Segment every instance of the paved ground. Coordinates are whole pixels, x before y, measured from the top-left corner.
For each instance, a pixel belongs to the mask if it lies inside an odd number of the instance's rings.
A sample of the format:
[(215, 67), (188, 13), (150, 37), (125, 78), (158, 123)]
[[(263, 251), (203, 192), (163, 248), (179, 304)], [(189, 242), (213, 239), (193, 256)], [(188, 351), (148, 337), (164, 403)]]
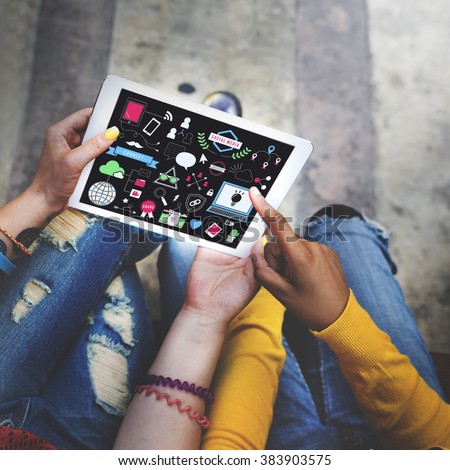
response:
[[(20, 0), (13, 2), (0, 0), (0, 62), (3, 68), (0, 77), (0, 139), (1, 143), (0, 202), (15, 195), (29, 182), (38, 160), (45, 128), (78, 107), (92, 105), (101, 80), (109, 72), (179, 95), (178, 85), (188, 81), (197, 89), (189, 98), (197, 102), (213, 90), (226, 89), (240, 96), (246, 117), (314, 141), (316, 150), (282, 208), (298, 223), (325, 203), (340, 202), (354, 205), (393, 229), (392, 251), (399, 268), (399, 279), (431, 349), (450, 352), (449, 332), (450, 328), (450, 177), (448, 158), (450, 143), (450, 90), (449, 37), (450, 13), (444, 0), (422, 2), (375, 0), (262, 0), (258, 2), (189, 0)], [(140, 264), (151, 304), (157, 301), (154, 258)]]

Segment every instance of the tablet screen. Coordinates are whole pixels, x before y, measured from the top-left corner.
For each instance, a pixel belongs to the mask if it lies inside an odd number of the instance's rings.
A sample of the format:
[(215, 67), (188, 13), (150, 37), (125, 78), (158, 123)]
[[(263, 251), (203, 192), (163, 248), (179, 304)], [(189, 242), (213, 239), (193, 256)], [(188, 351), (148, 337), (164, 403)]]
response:
[(111, 212), (171, 229), (186, 235), (190, 235), (227, 246), (236, 247), (256, 214), (248, 194), (250, 186), (257, 186), (263, 195), (267, 194), (293, 150), (293, 146), (154, 99), (122, 89), (107, 127), (116, 126), (120, 129), (119, 137), (105, 154), (98, 157), (94, 162), (80, 201), (88, 205), (103, 208)]

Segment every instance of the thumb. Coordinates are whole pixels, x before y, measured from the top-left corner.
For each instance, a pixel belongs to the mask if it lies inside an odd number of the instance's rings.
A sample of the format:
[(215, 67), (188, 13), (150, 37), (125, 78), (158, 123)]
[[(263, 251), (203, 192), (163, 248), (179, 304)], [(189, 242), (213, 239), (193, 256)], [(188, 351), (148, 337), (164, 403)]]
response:
[(264, 287), (276, 298), (282, 303), (287, 306), (292, 295), (294, 289), (284, 277), (283, 277), (272, 268), (270, 266), (264, 256), (258, 253), (252, 253), (252, 260), (255, 279)]
[(255, 257), (261, 255), (259, 256), (264, 256), (264, 247), (267, 242), (267, 236), (263, 234), (263, 237), (256, 242), (253, 246), (251, 250), (251, 255)]
[(99, 134), (71, 151), (71, 156), (77, 159), (80, 164), (83, 168), (92, 160), (106, 151), (113, 142), (115, 141), (119, 134), (119, 129), (115, 126), (114, 126)]

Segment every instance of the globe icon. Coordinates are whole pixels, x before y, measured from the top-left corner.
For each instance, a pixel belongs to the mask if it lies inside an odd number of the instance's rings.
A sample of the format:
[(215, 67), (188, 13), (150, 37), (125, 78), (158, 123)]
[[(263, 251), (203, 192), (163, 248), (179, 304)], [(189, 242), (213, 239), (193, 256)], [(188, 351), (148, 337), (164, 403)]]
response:
[(116, 196), (116, 191), (113, 185), (104, 181), (100, 181), (102, 182), (97, 182), (92, 185), (89, 190), (88, 195), (93, 204), (100, 206), (105, 206), (113, 202)]

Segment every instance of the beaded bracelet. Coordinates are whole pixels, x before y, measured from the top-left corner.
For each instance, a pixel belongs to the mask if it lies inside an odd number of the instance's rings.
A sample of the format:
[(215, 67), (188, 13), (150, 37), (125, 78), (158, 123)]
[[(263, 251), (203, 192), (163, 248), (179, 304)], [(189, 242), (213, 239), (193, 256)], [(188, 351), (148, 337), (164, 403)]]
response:
[(173, 379), (170, 377), (166, 377), (159, 375), (153, 375), (147, 374), (142, 380), (142, 384), (149, 385), (161, 385), (165, 387), (176, 388), (181, 391), (185, 391), (194, 395), (198, 396), (204, 400), (207, 404), (211, 404), (214, 400), (214, 394), (208, 389), (194, 384), (190, 384), (186, 381), (181, 382), (181, 380), (177, 379)]
[(190, 405), (183, 407), (181, 401), (178, 399), (173, 399), (166, 393), (161, 391), (155, 387), (148, 385), (141, 384), (136, 387), (136, 393), (140, 393), (145, 392), (145, 395), (148, 396), (154, 394), (157, 401), (158, 401), (164, 398), (168, 406), (176, 405), (179, 412), (182, 414), (186, 413), (189, 418), (195, 421), (204, 429), (208, 429), (210, 422), (206, 416), (202, 416), (196, 411), (192, 411), (192, 407)]
[(0, 228), (0, 232), (2, 232), (12, 243), (18, 247), (21, 251), (29, 256), (32, 256), (32, 252), (27, 249), (22, 243), (14, 238), (8, 231), (1, 227)]

